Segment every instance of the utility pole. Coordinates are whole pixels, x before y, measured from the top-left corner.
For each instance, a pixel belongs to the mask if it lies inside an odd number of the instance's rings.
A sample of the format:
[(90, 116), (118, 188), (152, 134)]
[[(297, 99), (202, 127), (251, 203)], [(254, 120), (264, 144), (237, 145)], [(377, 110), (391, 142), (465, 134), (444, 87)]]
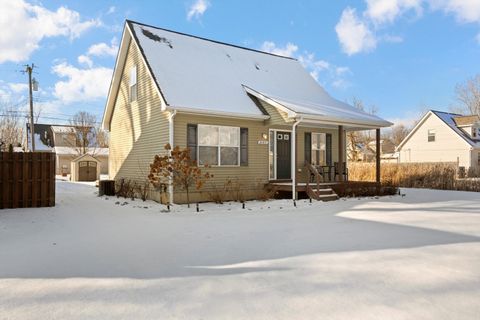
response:
[(35, 150), (34, 126), (33, 103), (33, 98), (32, 77), (32, 73), (34, 66), (33, 62), (32, 65), (26, 65), (26, 72), (28, 73), (29, 85), (29, 94), (30, 114), (30, 124), (31, 140), (31, 144), (32, 148), (31, 151), (34, 152)]

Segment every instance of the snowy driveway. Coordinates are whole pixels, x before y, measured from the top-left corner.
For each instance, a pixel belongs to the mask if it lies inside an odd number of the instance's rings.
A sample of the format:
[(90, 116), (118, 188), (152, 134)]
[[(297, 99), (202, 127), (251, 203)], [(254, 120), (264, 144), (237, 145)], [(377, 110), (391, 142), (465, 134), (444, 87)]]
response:
[(480, 195), (476, 193), (417, 190), (405, 190), (407, 196), (317, 203), (299, 202), (295, 209), (290, 200), (248, 204), (244, 211), (238, 204), (201, 205), (202, 213), (195, 213), (195, 209), (177, 208), (175, 213), (165, 213), (162, 205), (126, 200), (113, 198), (107, 199), (95, 197), (95, 188), (88, 185), (57, 182), (57, 204), (56, 208), (7, 210), (0, 211), (0, 319), (323, 319), (480, 319)]

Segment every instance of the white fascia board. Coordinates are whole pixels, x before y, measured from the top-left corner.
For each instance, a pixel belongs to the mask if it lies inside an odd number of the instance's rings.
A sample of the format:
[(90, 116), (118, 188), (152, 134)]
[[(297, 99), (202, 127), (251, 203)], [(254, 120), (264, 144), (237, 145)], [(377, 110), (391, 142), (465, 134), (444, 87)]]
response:
[(236, 113), (219, 111), (215, 111), (204, 109), (191, 108), (171, 106), (167, 106), (165, 110), (168, 111), (172, 111), (177, 110), (179, 113), (196, 115), (209, 116), (225, 118), (233, 118), (237, 119), (239, 118), (244, 119), (262, 121), (267, 120), (271, 117), (267, 115), (256, 115), (240, 113)]
[(410, 132), (401, 142), (395, 149), (396, 152), (399, 152), (403, 146), (418, 129), (427, 119), (430, 115), (435, 114), (431, 111), (428, 111), (420, 120), (416, 125)]
[(245, 85), (242, 85), (245, 91), (250, 94), (263, 101), (286, 113), (288, 118), (292, 118), (292, 119), (296, 118), (297, 114), (297, 113), (283, 105), (272, 99), (249, 87)]
[(124, 66), (126, 62), (129, 46), (132, 40), (140, 54), (139, 54), (145, 67), (148, 72), (156, 90), (161, 102), (161, 109), (162, 111), (166, 110), (166, 103), (162, 95), (147, 63), (141, 49), (138, 44), (128, 23), (125, 23), (125, 25), (115, 66), (109, 91), (102, 121), (102, 128), (106, 130), (110, 130), (110, 123), (116, 98), (117, 96), (122, 76)]
[(164, 111), (166, 110), (167, 106), (166, 102), (159, 88), (159, 86), (155, 79), (154, 74), (153, 76), (152, 71), (149, 66), (145, 58), (143, 51), (140, 47), (130, 27), (130, 23), (126, 24), (131, 36), (134, 40), (135, 41), (133, 41), (137, 49), (140, 54), (144, 66), (148, 72), (153, 83), (161, 102), (161, 110)]
[(303, 122), (323, 124), (336, 125), (341, 125), (350, 127), (354, 128), (358, 130), (364, 130), (375, 129), (383, 127), (388, 127), (393, 124), (387, 121), (383, 122), (379, 122), (356, 120), (347, 120), (339, 118), (328, 117), (322, 116), (317, 116), (309, 114), (298, 114), (303, 117)]
[(117, 56), (113, 73), (110, 85), (104, 112), (102, 120), (102, 128), (105, 130), (110, 130), (110, 123), (114, 105), (117, 95), (122, 75), (123, 69), (125, 63), (129, 45), (132, 37), (130, 33), (126, 32), (127, 24), (125, 24), (119, 49)]

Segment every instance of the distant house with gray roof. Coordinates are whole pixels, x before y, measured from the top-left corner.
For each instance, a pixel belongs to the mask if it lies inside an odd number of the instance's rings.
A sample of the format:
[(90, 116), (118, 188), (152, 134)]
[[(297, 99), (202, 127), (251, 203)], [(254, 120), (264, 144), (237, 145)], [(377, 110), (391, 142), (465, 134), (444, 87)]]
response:
[(400, 163), (417, 162), (458, 162), (459, 166), (463, 167), (467, 170), (471, 170), (478, 171), (480, 167), (480, 119), (478, 115), (466, 115), (430, 110), (421, 119), (406, 138), (401, 142), (397, 148)]

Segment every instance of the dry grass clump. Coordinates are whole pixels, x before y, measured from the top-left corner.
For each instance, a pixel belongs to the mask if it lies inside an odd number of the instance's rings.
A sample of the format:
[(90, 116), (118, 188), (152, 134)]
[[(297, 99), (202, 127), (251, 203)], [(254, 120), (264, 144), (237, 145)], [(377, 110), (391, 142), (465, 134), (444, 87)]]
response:
[[(449, 190), (480, 191), (480, 181), (475, 179), (457, 179), (457, 167), (456, 163), (413, 163), (393, 164), (387, 163), (381, 165), (381, 172), (382, 184), (413, 188), (425, 188)], [(375, 181), (375, 163), (349, 163), (349, 179), (352, 181)]]

